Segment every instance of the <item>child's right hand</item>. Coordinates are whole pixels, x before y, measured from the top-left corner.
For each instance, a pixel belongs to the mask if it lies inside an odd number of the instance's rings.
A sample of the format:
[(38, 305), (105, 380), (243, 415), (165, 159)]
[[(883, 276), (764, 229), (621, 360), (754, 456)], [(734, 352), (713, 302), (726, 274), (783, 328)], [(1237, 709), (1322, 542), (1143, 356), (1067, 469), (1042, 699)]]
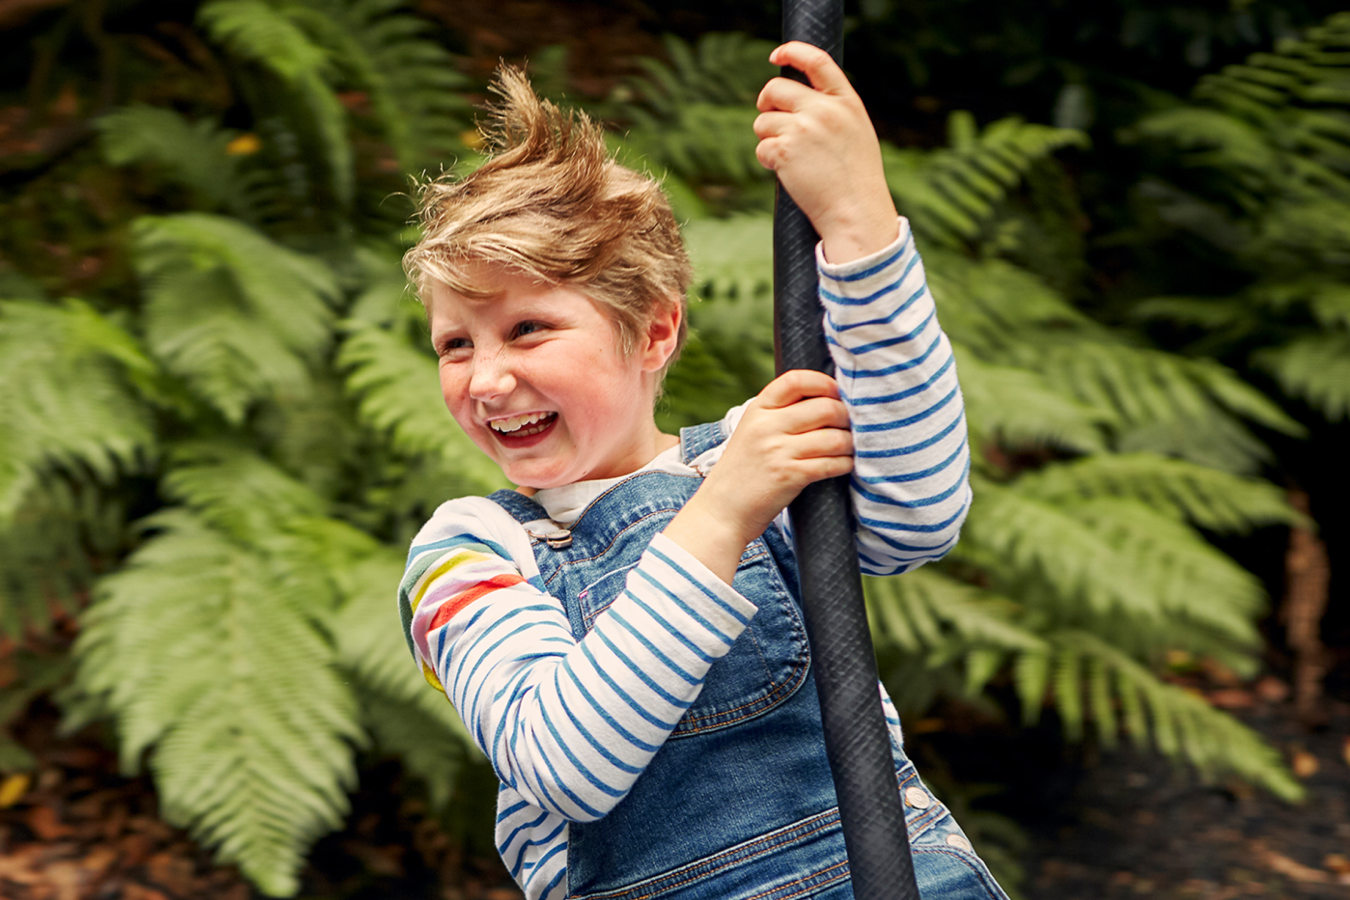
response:
[(743, 551), (809, 483), (850, 473), (853, 467), (853, 442), (848, 412), (832, 375), (810, 370), (792, 370), (774, 379), (748, 404), (718, 463), (713, 467), (696, 493), (665, 529), (664, 533), (730, 585)]

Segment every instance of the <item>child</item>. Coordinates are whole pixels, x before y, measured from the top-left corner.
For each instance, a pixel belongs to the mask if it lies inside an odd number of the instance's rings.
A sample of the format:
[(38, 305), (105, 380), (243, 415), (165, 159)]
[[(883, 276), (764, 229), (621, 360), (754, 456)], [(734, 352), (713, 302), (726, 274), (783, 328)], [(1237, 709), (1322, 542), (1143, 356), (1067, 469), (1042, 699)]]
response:
[[(775, 77), (758, 97), (758, 158), (778, 176), (819, 232), (820, 292), (838, 378), (807, 370), (785, 373), (719, 422), (664, 435), (652, 414), (663, 374), (682, 346), (690, 271), (672, 212), (654, 182), (609, 160), (598, 127), (539, 102), (520, 73), (502, 70), (488, 162), (464, 179), (428, 184), (422, 198), (424, 237), (405, 260), (427, 310), (445, 402), (458, 424), (519, 488), (444, 503), (413, 541), (399, 603), (411, 648), (429, 681), (445, 691), (500, 778), (496, 839), (503, 861), (528, 898), (832, 898), (853, 897), (796, 593), (796, 566), (784, 507), (810, 481), (851, 473), (863, 570), (894, 574), (941, 556), (954, 543), (969, 500), (963, 409), (948, 344), (938, 325), (908, 228), (892, 206), (871, 121), (841, 70), (818, 48), (791, 42), (774, 50), (770, 61), (806, 72), (811, 87)], [(898, 717), (882, 690), (921, 891), (928, 898), (1004, 898), (948, 811), (923, 787), (902, 751)]]

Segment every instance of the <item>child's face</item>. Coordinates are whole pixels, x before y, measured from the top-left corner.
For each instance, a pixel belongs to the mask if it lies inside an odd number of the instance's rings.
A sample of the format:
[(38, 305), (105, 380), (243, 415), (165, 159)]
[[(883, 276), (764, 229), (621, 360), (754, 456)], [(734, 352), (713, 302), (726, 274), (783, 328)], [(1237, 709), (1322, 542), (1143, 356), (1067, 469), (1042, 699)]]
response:
[(617, 330), (609, 316), (583, 294), (566, 287), (540, 283), (499, 266), (480, 264), (474, 282), (493, 293), (487, 298), (467, 297), (442, 284), (433, 285), (428, 302), (431, 338), (439, 359), (440, 381), (445, 403), (458, 424), (516, 485), (538, 488), (556, 487), (582, 480), (626, 475), (647, 463), (664, 446), (652, 413), (656, 374), (669, 354), (641, 336), (636, 351), (625, 356), (619, 348)]

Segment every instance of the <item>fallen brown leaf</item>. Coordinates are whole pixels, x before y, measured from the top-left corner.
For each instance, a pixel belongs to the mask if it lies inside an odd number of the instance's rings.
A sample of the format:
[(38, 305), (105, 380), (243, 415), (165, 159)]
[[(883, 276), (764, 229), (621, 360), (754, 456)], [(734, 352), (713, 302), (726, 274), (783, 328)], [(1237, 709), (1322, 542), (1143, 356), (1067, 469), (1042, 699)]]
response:
[(1293, 752), (1291, 760), (1291, 767), (1295, 775), (1300, 778), (1308, 778), (1317, 773), (1320, 767), (1317, 757), (1303, 749), (1298, 749)]

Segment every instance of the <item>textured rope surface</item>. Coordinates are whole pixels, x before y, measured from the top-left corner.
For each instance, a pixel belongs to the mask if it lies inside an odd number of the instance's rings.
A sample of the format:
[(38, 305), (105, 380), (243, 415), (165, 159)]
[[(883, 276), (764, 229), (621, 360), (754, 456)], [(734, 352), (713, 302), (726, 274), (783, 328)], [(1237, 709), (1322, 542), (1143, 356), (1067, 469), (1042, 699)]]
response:
[[(888, 733), (877, 685), (877, 668), (865, 612), (846, 477), (810, 485), (790, 506), (801, 578), (805, 620), (822, 711), (826, 748), (838, 797), (854, 895), (859, 900), (918, 900), (903, 811), (895, 774)], [(818, 237), (807, 218), (780, 185), (777, 195), (774, 229), (775, 347), (778, 372), (801, 367), (831, 372), (831, 362), (822, 332), (814, 249)], [(842, 2), (838, 0), (784, 0), (783, 40), (800, 40), (824, 48), (840, 61), (842, 44)], [(805, 81), (801, 74), (787, 69), (783, 74)]]

